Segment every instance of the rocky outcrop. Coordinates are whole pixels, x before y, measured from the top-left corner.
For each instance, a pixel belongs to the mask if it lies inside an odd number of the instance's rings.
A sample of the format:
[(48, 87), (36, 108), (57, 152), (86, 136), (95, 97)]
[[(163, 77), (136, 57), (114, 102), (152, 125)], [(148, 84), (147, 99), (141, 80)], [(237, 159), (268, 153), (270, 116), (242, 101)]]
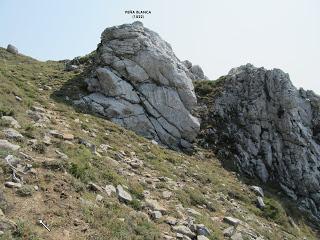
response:
[(188, 60), (183, 61), (183, 63), (188, 70), (187, 75), (193, 80), (208, 80), (208, 77), (205, 76), (203, 71), (201, 67), (198, 65), (194, 65)]
[(7, 46), (7, 51), (13, 54), (17, 55), (18, 53), (18, 49), (14, 46), (10, 44)]
[(108, 28), (102, 33), (101, 40), (97, 50), (95, 66), (86, 82), (91, 94), (82, 98), (77, 104), (88, 106), (93, 111), (113, 121), (146, 137), (162, 143), (172, 148), (189, 148), (196, 137), (199, 130), (199, 120), (192, 115), (192, 110), (197, 102), (189, 70), (185, 66), (174, 54), (170, 45), (160, 38), (158, 34), (146, 28), (139, 21), (132, 24), (125, 24), (120, 26)]
[(202, 103), (208, 105), (202, 107), (202, 117), (203, 123), (201, 136), (204, 140), (202, 144), (215, 149), (222, 159), (230, 159), (242, 173), (254, 177), (258, 177), (261, 181), (274, 183), (282, 189), (288, 196), (297, 201), (301, 209), (307, 210), (320, 223), (320, 102), (320, 98), (311, 91), (297, 90), (290, 81), (289, 75), (278, 69), (269, 70), (257, 68), (249, 64), (231, 70), (229, 74), (220, 79), (213, 88), (219, 89), (211, 94), (210, 101), (206, 101), (200, 96)]

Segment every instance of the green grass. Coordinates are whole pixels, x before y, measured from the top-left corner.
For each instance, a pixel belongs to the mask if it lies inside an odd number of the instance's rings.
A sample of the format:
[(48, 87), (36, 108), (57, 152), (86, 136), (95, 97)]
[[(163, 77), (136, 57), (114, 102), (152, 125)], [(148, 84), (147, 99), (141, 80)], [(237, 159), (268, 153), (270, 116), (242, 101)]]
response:
[[(37, 145), (32, 153), (44, 160), (47, 156), (52, 157), (52, 149), (58, 149), (69, 157), (68, 160), (47, 161), (42, 164), (34, 165), (40, 171), (47, 170), (39, 183), (40, 189), (45, 189), (48, 184), (54, 182), (56, 174), (60, 174), (67, 170), (71, 178), (70, 183), (74, 191), (84, 198), (96, 203), (96, 207), (84, 206), (80, 209), (75, 209), (90, 227), (91, 239), (160, 239), (160, 232), (163, 231), (161, 223), (149, 221), (146, 216), (138, 212), (142, 210), (143, 196), (143, 190), (150, 190), (149, 186), (135, 179), (118, 174), (119, 167), (116, 163), (116, 155), (119, 151), (123, 151), (129, 156), (132, 151), (144, 164), (144, 168), (159, 177), (166, 177), (185, 185), (174, 190), (170, 189), (174, 194), (170, 200), (166, 202), (169, 214), (176, 216), (175, 205), (181, 203), (186, 207), (191, 207), (201, 211), (202, 216), (196, 218), (196, 223), (204, 223), (212, 232), (210, 239), (223, 239), (222, 229), (228, 226), (211, 220), (211, 216), (217, 216), (232, 215), (244, 220), (243, 213), (239, 213), (233, 210), (228, 200), (234, 199), (247, 215), (251, 216), (256, 220), (247, 222), (259, 233), (269, 237), (269, 239), (278, 239), (286, 233), (290, 233), (297, 237), (306, 236), (311, 239), (316, 239), (314, 231), (307, 225), (305, 220), (300, 216), (295, 217), (295, 212), (287, 209), (282, 199), (278, 198), (276, 193), (268, 193), (265, 199), (266, 209), (262, 211), (256, 207), (254, 194), (233, 174), (224, 169), (214, 155), (200, 148), (192, 155), (188, 155), (163, 148), (152, 144), (147, 140), (108, 121), (93, 115), (85, 114), (73, 108), (65, 98), (66, 94), (72, 99), (76, 99), (79, 94), (86, 93), (85, 85), (83, 81), (86, 73), (64, 72), (64, 62), (40, 62), (28, 57), (19, 55), (15, 56), (0, 48), (0, 115), (13, 115), (19, 122), (22, 127), (19, 131), (30, 139), (34, 138), (41, 139), (48, 130), (32, 126), (26, 112), (32, 106), (38, 103), (56, 113), (68, 123), (70, 131), (78, 138), (84, 139), (98, 147), (102, 144), (108, 144), (111, 148), (100, 157), (94, 154), (90, 148), (80, 144), (75, 140), (72, 145), (63, 143), (55, 138), (52, 145), (48, 147)], [(133, 197), (133, 201), (127, 206), (118, 202), (115, 197), (107, 197), (100, 203), (95, 202), (96, 194), (88, 191), (86, 185), (90, 180), (101, 186), (111, 183), (115, 186), (119, 184), (128, 186), (128, 190)], [(196, 92), (205, 95), (217, 94), (224, 81), (223, 77), (215, 81), (194, 81)], [(32, 239), (33, 234), (26, 223), (22, 221), (15, 239)], [(156, 183), (156, 189), (152, 190), (156, 197), (160, 197), (162, 190), (169, 189), (166, 181)], [(300, 229), (300, 233), (288, 223), (288, 215), (293, 216)], [(77, 59), (82, 63), (89, 65), (94, 54)], [(48, 128), (52, 129), (61, 125), (54, 117), (48, 124)], [(4, 175), (11, 172), (3, 163), (0, 167), (5, 174), (0, 174), (4, 182)], [(263, 224), (274, 227), (273, 233), (266, 232)], [(0, 150), (1, 158), (13, 152)], [(5, 123), (0, 121), (0, 129), (6, 127)], [(49, 85), (52, 90), (39, 90)], [(222, 203), (219, 196), (223, 196), (226, 200)], [(21, 97), (23, 101), (17, 101), (15, 96)], [(23, 141), (22, 146), (28, 148), (27, 144)], [(199, 204), (205, 208), (198, 209)], [(80, 123), (73, 121), (78, 118)]]

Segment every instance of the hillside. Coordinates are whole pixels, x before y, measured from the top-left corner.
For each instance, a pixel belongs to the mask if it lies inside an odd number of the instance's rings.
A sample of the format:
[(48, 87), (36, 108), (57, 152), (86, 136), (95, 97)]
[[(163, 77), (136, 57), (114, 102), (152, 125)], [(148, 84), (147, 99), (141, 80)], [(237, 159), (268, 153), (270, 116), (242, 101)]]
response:
[[(197, 231), (199, 235), (208, 235), (208, 239), (296, 239), (317, 239), (316, 232), (307, 225), (303, 216), (297, 212), (275, 192), (264, 190), (265, 209), (257, 208), (255, 193), (234, 172), (226, 171), (210, 151), (197, 147), (194, 153), (190, 155), (168, 149), (154, 142), (150, 141), (103, 118), (78, 111), (70, 105), (71, 100), (61, 93), (68, 90), (70, 97), (86, 90), (82, 87), (81, 71), (64, 71), (64, 62), (41, 62), (22, 55), (14, 55), (0, 48), (0, 89), (1, 93), (0, 112), (1, 116), (12, 116), (22, 126), (13, 131), (7, 128), (19, 127), (2, 117), (1, 124), (1, 139), (6, 139), (21, 149), (1, 145), (1, 181), (0, 204), (4, 214), (0, 220), (1, 239), (169, 239), (195, 237)], [(51, 231), (47, 231), (38, 221), (43, 220)], [(197, 239), (207, 239), (202, 236)], [(118, 185), (118, 192), (114, 191)]]

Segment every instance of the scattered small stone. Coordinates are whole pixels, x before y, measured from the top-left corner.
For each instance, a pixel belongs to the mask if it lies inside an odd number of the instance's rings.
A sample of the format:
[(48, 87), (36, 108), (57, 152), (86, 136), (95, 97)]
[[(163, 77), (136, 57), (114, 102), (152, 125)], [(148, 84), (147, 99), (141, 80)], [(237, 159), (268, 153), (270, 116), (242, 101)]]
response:
[(236, 227), (237, 226), (240, 224), (240, 220), (233, 217), (224, 217), (223, 220), (227, 223), (231, 225)]
[(152, 218), (156, 220), (160, 219), (162, 217), (162, 213), (159, 211), (152, 211), (151, 214)]
[(112, 185), (106, 185), (105, 188), (105, 190), (108, 196), (111, 196), (113, 194), (111, 193), (116, 193), (116, 188)]
[(166, 190), (162, 192), (162, 195), (164, 199), (170, 199), (172, 195), (172, 192)]
[(21, 183), (17, 183), (8, 181), (9, 182), (6, 182), (4, 183), (5, 187), (12, 188), (21, 188), (22, 186), (22, 184)]
[(0, 149), (3, 149), (15, 151), (19, 149), (20, 147), (19, 145), (13, 144), (9, 142), (6, 140), (0, 139)]
[(235, 232), (235, 228), (236, 227), (232, 226), (230, 227), (229, 227), (223, 230), (223, 235), (226, 237), (231, 237)]
[(39, 189), (39, 188), (36, 184), (34, 187), (35, 192), (36, 191), (40, 190)]
[(186, 211), (191, 215), (196, 216), (200, 216), (203, 215), (199, 212), (191, 208), (187, 208)]
[(22, 98), (18, 96), (15, 96), (15, 99), (18, 101), (22, 101)]
[(196, 230), (198, 235), (210, 236), (211, 235), (211, 231), (203, 224), (196, 224)]
[(202, 235), (198, 235), (197, 238), (197, 240), (210, 240), (208, 238)]
[(69, 133), (64, 133), (62, 136), (63, 139), (66, 140), (70, 140), (68, 141), (74, 140), (74, 135)]
[(133, 158), (128, 161), (128, 162), (132, 168), (136, 168), (135, 169), (139, 168), (143, 166), (143, 161), (142, 161), (135, 157), (133, 157)]
[(63, 134), (56, 130), (50, 130), (49, 133), (53, 136), (59, 138), (63, 138)]
[(96, 197), (96, 201), (97, 201), (99, 202), (103, 200), (103, 195), (102, 197), (99, 193)]
[(258, 208), (262, 209), (265, 208), (265, 204), (262, 197), (258, 196), (257, 199), (257, 204)]
[(154, 140), (151, 140), (151, 143), (155, 145), (158, 145), (158, 142)]
[(12, 155), (7, 155), (5, 158), (5, 160), (8, 164), (13, 166), (17, 166), (17, 164), (19, 164), (21, 160), (18, 158)]
[(178, 225), (176, 226), (172, 226), (172, 230), (175, 232), (185, 235), (192, 238), (196, 236), (195, 233), (194, 233), (186, 226), (182, 225)]
[(16, 130), (12, 128), (6, 128), (8, 129), (4, 129), (3, 132), (6, 137), (12, 139), (17, 140), (21, 140), (23, 139), (23, 135), (21, 134)]
[(99, 192), (103, 192), (103, 188), (92, 182), (89, 182), (88, 185), (88, 189), (89, 189), (93, 191)]
[(51, 138), (47, 135), (46, 134), (43, 138), (42, 142), (47, 145), (49, 145), (47, 146), (51, 145)]
[(2, 116), (1, 119), (5, 122), (11, 127), (16, 128), (16, 129), (21, 128), (21, 127), (18, 122), (17, 120), (10, 116)]
[(165, 219), (165, 222), (170, 225), (176, 225), (178, 221), (177, 220), (176, 218), (169, 216)]
[(251, 186), (250, 189), (251, 190), (256, 194), (261, 197), (263, 198), (264, 197), (264, 193), (262, 188), (258, 186)]
[[(239, 232), (235, 233), (235, 234), (231, 236), (231, 240), (243, 240), (242, 235), (240, 232)], [(255, 239), (257, 240), (257, 238)]]
[(32, 105), (31, 110), (37, 112), (45, 113), (46, 111), (43, 107), (37, 106), (33, 106)]
[(165, 208), (159, 204), (157, 200), (151, 199), (146, 199), (145, 202), (146, 202), (146, 206), (150, 208), (151, 210), (155, 211), (159, 211), (163, 214), (165, 214), (167, 210), (165, 209), (167, 208)]
[(116, 189), (117, 190), (117, 194), (120, 201), (127, 203), (132, 201), (132, 198), (130, 194), (124, 190), (122, 186), (120, 185), (118, 185)]
[(59, 156), (61, 159), (66, 160), (70, 158), (65, 154), (61, 152), (57, 149), (55, 151)]

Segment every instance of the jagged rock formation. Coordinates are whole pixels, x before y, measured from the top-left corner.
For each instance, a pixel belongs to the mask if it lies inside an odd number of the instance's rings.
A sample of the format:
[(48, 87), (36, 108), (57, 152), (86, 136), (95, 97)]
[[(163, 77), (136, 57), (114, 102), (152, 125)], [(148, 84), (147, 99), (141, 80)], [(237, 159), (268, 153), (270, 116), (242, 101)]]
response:
[(96, 63), (91, 75), (86, 81), (91, 94), (82, 98), (77, 104), (85, 105), (95, 112), (108, 118), (115, 122), (148, 138), (157, 140), (173, 148), (184, 147), (188, 149), (196, 137), (199, 130), (199, 122), (191, 113), (193, 108), (197, 103), (189, 70), (184, 65), (174, 54), (170, 45), (160, 38), (158, 34), (146, 28), (139, 21), (132, 24), (126, 24), (116, 27), (107, 28), (102, 34), (100, 43), (97, 50)]
[(311, 91), (297, 90), (292, 84), (288, 75), (279, 69), (267, 70), (263, 68), (257, 68), (249, 64), (231, 70), (228, 75), (221, 78), (214, 87), (217, 90), (210, 94), (209, 101), (200, 96), (202, 104), (207, 104), (207, 109), (202, 108), (202, 117), (203, 123), (201, 135), (205, 140), (204, 144), (214, 148), (223, 159), (231, 159), (242, 173), (260, 178), (264, 182), (275, 182), (290, 197), (298, 202), (301, 208), (311, 213), (320, 222), (320, 128), (320, 98)]
[(193, 80), (208, 80), (208, 77), (205, 76), (203, 71), (201, 67), (198, 65), (194, 65), (188, 60), (186, 60), (182, 62), (189, 71), (188, 73), (187, 71), (188, 76)]

